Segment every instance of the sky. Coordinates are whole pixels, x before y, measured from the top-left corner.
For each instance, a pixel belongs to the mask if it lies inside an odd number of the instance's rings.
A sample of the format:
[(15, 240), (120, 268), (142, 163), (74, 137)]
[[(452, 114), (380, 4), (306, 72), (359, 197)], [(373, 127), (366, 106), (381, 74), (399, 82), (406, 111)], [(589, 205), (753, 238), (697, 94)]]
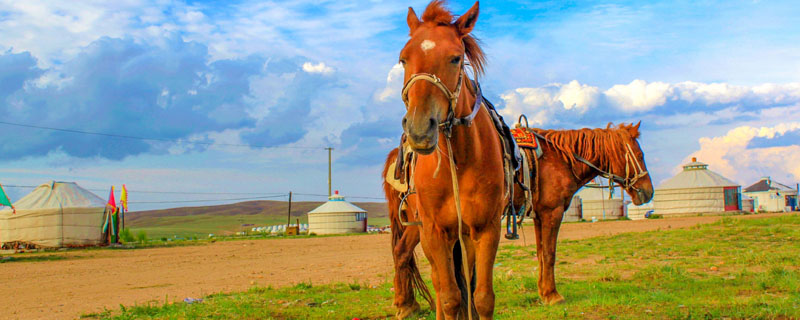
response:
[[(400, 95), (403, 69), (397, 65), (398, 55), (409, 35), (405, 17), (409, 5), (420, 15), (428, 1), (148, 1), (144, 0), (59, 2), (0, 0), (0, 167), (0, 179), (13, 201), (31, 190), (7, 186), (35, 186), (50, 180), (74, 181), (105, 198), (111, 185), (131, 189), (132, 210), (224, 203), (234, 201), (176, 202), (274, 196), (294, 191), (300, 200), (323, 200), (327, 190), (327, 147), (333, 147), (333, 188), (355, 201), (380, 201), (380, 171), (387, 152), (398, 144), (404, 110)], [(800, 6), (791, 1), (482, 1), (474, 35), (481, 39), (488, 56), (486, 75), (480, 80), (486, 97), (493, 101), (510, 125), (523, 112), (535, 127), (558, 129), (605, 127), (607, 123), (642, 122), (641, 144), (655, 185), (677, 173), (694, 156), (711, 168), (746, 187), (765, 175), (790, 186), (800, 181), (800, 29)], [(141, 140), (25, 127), (20, 125), (148, 138)], [(473, 1), (450, 1), (449, 6), (457, 15), (467, 11)], [(198, 194), (158, 194), (155, 190)]]

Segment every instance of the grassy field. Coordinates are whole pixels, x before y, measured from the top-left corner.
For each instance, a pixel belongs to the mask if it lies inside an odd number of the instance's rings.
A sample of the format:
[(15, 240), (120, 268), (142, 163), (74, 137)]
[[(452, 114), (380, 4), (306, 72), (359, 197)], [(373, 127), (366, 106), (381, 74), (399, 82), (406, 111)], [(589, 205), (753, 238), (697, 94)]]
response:
[[(785, 319), (800, 318), (800, 215), (795, 214), (775, 218), (742, 220), (725, 217), (718, 223), (685, 229), (623, 234), (599, 239), (560, 242), (557, 270), (559, 290), (568, 302), (554, 306), (542, 306), (537, 294), (536, 265), (532, 248), (516, 246), (503, 246), (499, 252), (495, 276), (497, 299), (496, 315), (498, 319), (584, 318), (637, 319), (697, 319), (742, 318)], [(211, 295), (200, 303), (189, 304), (185, 303), (138, 305), (85, 316), (91, 318), (134, 319), (353, 319), (383, 319), (393, 316), (391, 283), (389, 278), (385, 284), (374, 287), (351, 283), (317, 286), (308, 282), (287, 288), (269, 288), (255, 287), (247, 292)], [(433, 315), (426, 307), (420, 318), (433, 319)]]

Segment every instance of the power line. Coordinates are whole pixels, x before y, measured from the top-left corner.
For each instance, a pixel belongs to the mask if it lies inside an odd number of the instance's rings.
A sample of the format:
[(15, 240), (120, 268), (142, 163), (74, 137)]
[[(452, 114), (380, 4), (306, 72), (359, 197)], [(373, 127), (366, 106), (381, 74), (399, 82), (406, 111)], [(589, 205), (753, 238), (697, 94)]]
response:
[(197, 144), (201, 145), (216, 146), (246, 147), (250, 148), (271, 149), (275, 148), (288, 149), (326, 150), (328, 148), (320, 147), (294, 146), (266, 146), (246, 144), (238, 144), (226, 143), (193, 141), (174, 139), (153, 138), (125, 135), (77, 130), (60, 128), (49, 127), (0, 121), (0, 124), (29, 128), (64, 132), (118, 138), (148, 141), (183, 143)]

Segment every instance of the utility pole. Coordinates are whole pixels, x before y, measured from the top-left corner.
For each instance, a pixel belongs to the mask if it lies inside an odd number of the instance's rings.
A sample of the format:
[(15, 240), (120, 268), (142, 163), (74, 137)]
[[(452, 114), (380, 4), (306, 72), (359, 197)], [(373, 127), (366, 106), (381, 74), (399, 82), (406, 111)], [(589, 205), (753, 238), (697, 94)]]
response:
[(289, 227), (291, 222), (291, 213), (292, 197), (292, 193), (290, 190), (289, 195), (288, 210), (287, 229), (287, 231)]
[(331, 147), (327, 147), (329, 148), (324, 148), (329, 151), (328, 152), (328, 194), (330, 198), (332, 195), (332, 186), (331, 188), (332, 182), (332, 152), (333, 148)]

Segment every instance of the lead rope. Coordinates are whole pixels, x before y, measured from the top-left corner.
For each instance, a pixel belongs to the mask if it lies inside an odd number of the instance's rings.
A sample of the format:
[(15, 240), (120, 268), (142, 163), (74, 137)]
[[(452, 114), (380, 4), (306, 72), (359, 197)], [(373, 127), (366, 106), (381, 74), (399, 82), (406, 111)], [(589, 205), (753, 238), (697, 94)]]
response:
[(449, 138), (445, 139), (447, 144), (451, 175), (451, 179), (453, 187), (455, 203), (457, 213), (458, 225), (458, 238), (460, 243), (463, 268), (463, 272), (468, 293), (467, 294), (467, 307), (468, 319), (472, 320), (472, 298), (471, 279), (469, 269), (469, 262), (466, 250), (466, 245), (462, 237), (462, 214), (461, 210), (459, 186), (456, 169), (453, 157), (452, 147)]

